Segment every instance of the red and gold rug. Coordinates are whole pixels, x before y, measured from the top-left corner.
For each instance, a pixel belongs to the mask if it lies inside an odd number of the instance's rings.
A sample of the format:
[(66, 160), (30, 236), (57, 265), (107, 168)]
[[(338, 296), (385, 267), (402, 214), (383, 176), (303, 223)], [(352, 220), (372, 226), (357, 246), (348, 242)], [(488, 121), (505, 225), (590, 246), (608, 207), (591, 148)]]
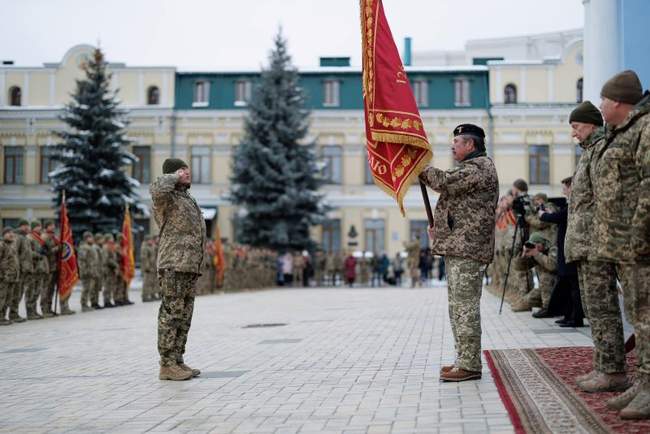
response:
[[(650, 421), (624, 421), (619, 418), (617, 412), (608, 409), (604, 402), (617, 393), (599, 393), (591, 394), (580, 391), (574, 381), (575, 377), (589, 372), (592, 368), (592, 347), (568, 347), (561, 348), (494, 350), (486, 350), (485, 355), (500, 395), (517, 433), (650, 433)], [(634, 367), (633, 355), (628, 354), (628, 366)]]

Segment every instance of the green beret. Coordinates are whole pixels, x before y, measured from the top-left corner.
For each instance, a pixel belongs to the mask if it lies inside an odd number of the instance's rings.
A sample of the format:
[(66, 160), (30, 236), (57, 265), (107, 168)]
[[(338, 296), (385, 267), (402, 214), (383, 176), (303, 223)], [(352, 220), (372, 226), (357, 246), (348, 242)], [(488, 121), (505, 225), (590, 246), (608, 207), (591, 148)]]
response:
[(14, 232), (14, 228), (13, 228), (9, 226), (8, 226), (3, 229), (2, 234), (3, 236), (7, 234), (9, 232)]
[(93, 234), (91, 232), (87, 231), (86, 230), (83, 234), (83, 239), (90, 238), (88, 237), (92, 238), (93, 236)]
[(183, 160), (175, 158), (169, 158), (164, 161), (163, 166), (163, 174), (170, 174), (174, 173), (179, 169), (183, 168), (187, 168), (188, 166)]
[(21, 219), (18, 224), (19, 227), (25, 225), (29, 226), (29, 222), (25, 219)]
[(486, 138), (484, 130), (480, 127), (476, 125), (472, 124), (461, 124), (456, 127), (453, 131), (454, 137), (461, 135), (471, 135), (476, 136), (482, 139)]
[(625, 70), (615, 75), (604, 84), (601, 92), (601, 96), (616, 101), (633, 105), (639, 102), (643, 95), (643, 91), (641, 83), (636, 73), (631, 70)]
[(36, 228), (37, 227), (42, 226), (40, 222), (38, 221), (34, 221), (32, 222), (31, 223), (31, 228), (32, 230)]
[(603, 126), (603, 119), (601, 114), (599, 110), (589, 101), (584, 101), (573, 110), (570, 115), (569, 119), (569, 123), (574, 122), (578, 122), (590, 124), (598, 126)]
[(529, 242), (533, 244), (542, 244), (546, 246), (547, 248), (550, 243), (540, 232), (533, 232), (529, 237), (528, 242)]

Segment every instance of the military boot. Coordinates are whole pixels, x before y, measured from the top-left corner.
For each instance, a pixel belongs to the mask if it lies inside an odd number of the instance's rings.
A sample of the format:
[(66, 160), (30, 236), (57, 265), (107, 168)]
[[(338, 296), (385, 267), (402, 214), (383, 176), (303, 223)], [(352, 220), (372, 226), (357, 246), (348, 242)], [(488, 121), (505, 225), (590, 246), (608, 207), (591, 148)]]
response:
[(185, 371), (177, 365), (173, 365), (169, 366), (160, 366), (159, 379), (161, 380), (182, 381), (187, 380), (192, 378), (192, 372)]
[(577, 382), (578, 387), (583, 391), (588, 393), (603, 392), (609, 392), (624, 391), (630, 387), (630, 383), (625, 373), (616, 373), (612, 374), (598, 373), (585, 380)]
[(86, 305), (82, 305), (81, 311), (83, 312), (87, 312), (95, 310), (93, 308)]
[(75, 311), (70, 309), (69, 307), (65, 307), (61, 312), (60, 314), (63, 315), (72, 315), (76, 313)]
[(637, 394), (641, 388), (642, 384), (642, 380), (637, 379), (630, 388), (629, 387), (626, 391), (619, 395), (609, 399), (606, 401), (606, 405), (609, 409), (616, 410), (621, 410), (625, 408), (634, 398)]
[(12, 321), (4, 318), (3, 318), (1, 319), (0, 320), (0, 326), (12, 325)]
[(9, 319), (13, 322), (18, 323), (22, 323), (26, 321), (26, 319), (16, 314), (17, 315), (11, 315)]
[(192, 368), (188, 366), (183, 362), (179, 362), (178, 365), (183, 371), (192, 373), (192, 377), (198, 377), (201, 373), (202, 372), (198, 369)]
[(650, 419), (650, 385), (647, 381), (641, 384), (641, 385), (636, 395), (632, 400), (619, 414), (622, 419), (628, 419), (632, 420), (639, 419)]

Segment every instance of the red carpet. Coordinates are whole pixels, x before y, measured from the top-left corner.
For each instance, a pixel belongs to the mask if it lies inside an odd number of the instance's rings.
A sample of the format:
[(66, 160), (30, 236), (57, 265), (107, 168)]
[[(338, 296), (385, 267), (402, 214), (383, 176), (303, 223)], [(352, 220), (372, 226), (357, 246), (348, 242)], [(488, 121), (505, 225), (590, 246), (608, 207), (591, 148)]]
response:
[[(650, 433), (650, 420), (635, 422), (621, 420), (615, 411), (609, 410), (605, 405), (605, 401), (617, 393), (602, 393), (590, 394), (580, 391), (575, 384), (574, 378), (592, 370), (592, 347), (568, 347), (563, 348), (528, 349), (518, 350), (489, 350), (484, 353), (501, 397), (517, 433)], [(633, 355), (628, 355), (628, 367), (634, 367)]]

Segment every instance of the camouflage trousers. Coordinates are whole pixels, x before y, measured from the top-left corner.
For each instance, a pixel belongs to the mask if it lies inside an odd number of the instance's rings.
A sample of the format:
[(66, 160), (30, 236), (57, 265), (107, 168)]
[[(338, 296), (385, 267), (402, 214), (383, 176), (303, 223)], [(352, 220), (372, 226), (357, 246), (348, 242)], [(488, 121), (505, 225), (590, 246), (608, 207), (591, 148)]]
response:
[(19, 282), (0, 281), (0, 320), (5, 319), (7, 311), (9, 308), (9, 301), (11, 296), (14, 292)]
[(91, 280), (91, 284), (90, 299), (91, 305), (99, 305), (99, 297), (102, 290), (102, 278), (98, 276), (94, 276)]
[(608, 373), (618, 373), (625, 372), (625, 357), (623, 327), (616, 283), (616, 272), (614, 263), (598, 261), (581, 261), (578, 265), (578, 274), (582, 301), (585, 315), (589, 320), (594, 347), (593, 360), (593, 368), (599, 372)]
[(22, 274), (19, 281), (17, 285), (15, 285), (12, 292), (9, 296), (7, 303), (10, 318), (17, 318), (19, 315), (19, 306), (21, 301), (26, 293), (26, 290), (29, 283), (29, 274)]
[(450, 256), (446, 256), (445, 262), (448, 284), (448, 296), (450, 321), (455, 343), (456, 359), (455, 366), (470, 371), (481, 371), (481, 339), (480, 302), (482, 286), (482, 264), (474, 260)]
[(82, 283), (82, 288), (80, 302), (82, 307), (88, 307), (89, 303), (91, 299), (91, 295), (94, 287), (94, 280), (91, 276), (87, 278), (81, 279)]
[(143, 275), (142, 298), (144, 300), (149, 300), (153, 298), (155, 294), (155, 281), (156, 277), (154, 273), (150, 272), (143, 272), (142, 275)]
[(169, 366), (182, 362), (188, 335), (191, 324), (198, 273), (177, 272), (169, 270), (160, 270), (158, 276), (162, 297), (158, 318), (158, 351), (160, 355), (160, 366)]
[(32, 315), (37, 314), (37, 305), (40, 294), (42, 288), (46, 285), (47, 281), (48, 274), (44, 273), (31, 273), (25, 277), (29, 278), (28, 279), (28, 288), (26, 292), (25, 298), (26, 302), (26, 311), (28, 316)]
[(104, 274), (103, 290), (102, 293), (104, 305), (112, 303), (112, 301), (117, 300), (117, 297), (115, 297), (115, 294), (118, 283), (119, 276), (113, 271), (109, 271)]
[(54, 292), (56, 287), (56, 283), (57, 273), (47, 273), (43, 286), (41, 288), (40, 301), (40, 305), (42, 313), (52, 312), (52, 301), (54, 296)]
[(624, 309), (627, 320), (633, 325), (636, 338), (636, 348), (638, 372), (643, 375), (650, 376), (650, 264), (646, 263), (639, 263), (635, 264), (616, 264), (616, 271), (623, 288), (624, 300)]

